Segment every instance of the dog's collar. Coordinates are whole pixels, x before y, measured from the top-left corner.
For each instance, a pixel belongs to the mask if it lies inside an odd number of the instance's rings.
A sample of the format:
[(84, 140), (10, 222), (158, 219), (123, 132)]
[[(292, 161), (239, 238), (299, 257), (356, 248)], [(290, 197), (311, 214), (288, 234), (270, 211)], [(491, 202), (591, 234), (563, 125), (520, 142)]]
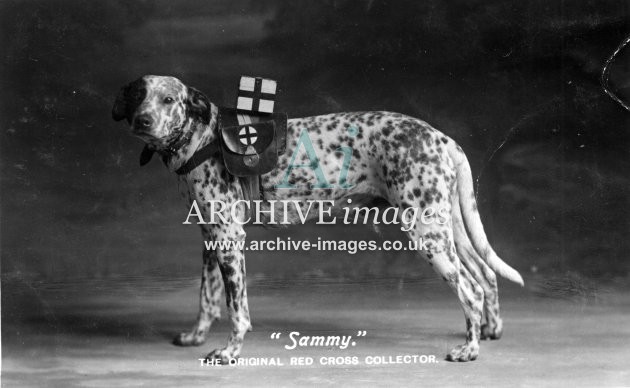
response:
[(174, 141), (170, 142), (166, 148), (162, 149), (157, 149), (147, 144), (143, 149), (141, 153), (140, 160), (140, 165), (143, 166), (147, 164), (152, 158), (155, 152), (159, 153), (163, 158), (170, 157), (176, 155), (179, 149), (186, 144), (189, 143), (193, 135), (193, 131), (189, 131), (184, 133), (177, 137)]
[(178, 150), (184, 145), (190, 142), (193, 135), (193, 131), (191, 130), (180, 136), (174, 141), (169, 144), (165, 149), (157, 152), (168, 154), (170, 156), (177, 154)]

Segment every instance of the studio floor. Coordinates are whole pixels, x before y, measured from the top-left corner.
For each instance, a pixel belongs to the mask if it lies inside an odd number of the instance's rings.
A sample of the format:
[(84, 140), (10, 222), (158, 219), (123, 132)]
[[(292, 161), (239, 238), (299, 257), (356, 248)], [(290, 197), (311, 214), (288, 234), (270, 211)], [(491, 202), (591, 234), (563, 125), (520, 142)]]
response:
[[(359, 281), (342, 281), (318, 278), (291, 282), (252, 279), (249, 287), (250, 307), (254, 330), (246, 336), (243, 357), (280, 359), (285, 366), (201, 367), (198, 359), (225, 342), (229, 328), (225, 317), (215, 325), (207, 342), (199, 347), (176, 347), (170, 342), (176, 333), (191, 326), (196, 314), (198, 279), (118, 278), (114, 280), (85, 279), (74, 282), (42, 283), (4, 277), (2, 287), (2, 387), (128, 387), (259, 386), (455, 386), (558, 387), (629, 386), (630, 293), (602, 288), (595, 296), (551, 297), (542, 295), (529, 287), (522, 289), (502, 282), (501, 304), (505, 327), (503, 339), (482, 342), (479, 360), (467, 363), (451, 363), (444, 360), (446, 351), (464, 340), (464, 318), (454, 296), (440, 281), (424, 280), (375, 279)], [(284, 349), (291, 330), (306, 335), (353, 335), (356, 345), (347, 349), (313, 348)], [(365, 357), (408, 355), (436, 355), (436, 363), (365, 365)], [(357, 356), (359, 365), (329, 366), (319, 365), (321, 357)], [(288, 366), (291, 357), (313, 357), (314, 363), (309, 366)], [(271, 333), (282, 333), (279, 339), (271, 339)], [(355, 337), (360, 330), (366, 331), (365, 337)]]

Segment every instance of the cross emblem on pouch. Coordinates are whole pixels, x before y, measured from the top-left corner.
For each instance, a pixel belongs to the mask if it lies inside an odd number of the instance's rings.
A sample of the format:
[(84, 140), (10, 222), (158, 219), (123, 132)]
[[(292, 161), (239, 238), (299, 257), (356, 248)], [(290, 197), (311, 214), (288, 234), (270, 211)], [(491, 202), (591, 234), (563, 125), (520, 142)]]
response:
[(246, 146), (252, 145), (256, 142), (258, 137), (257, 135), (257, 131), (251, 126), (247, 126), (240, 129), (239, 134), (239, 138), (241, 143)]

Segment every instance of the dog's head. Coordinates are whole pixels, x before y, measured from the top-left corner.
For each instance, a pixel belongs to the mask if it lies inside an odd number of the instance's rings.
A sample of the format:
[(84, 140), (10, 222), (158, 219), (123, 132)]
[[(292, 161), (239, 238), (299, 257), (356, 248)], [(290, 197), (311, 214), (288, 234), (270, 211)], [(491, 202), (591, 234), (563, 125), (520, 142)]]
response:
[(196, 122), (208, 125), (211, 119), (211, 104), (205, 95), (197, 90), (184, 84), (175, 77), (147, 75), (122, 87), (112, 108), (112, 118), (117, 121), (126, 119), (130, 126), (130, 130), (133, 135), (138, 137), (157, 150), (164, 149), (170, 146), (181, 137), (184, 131), (188, 130), (189, 124)]

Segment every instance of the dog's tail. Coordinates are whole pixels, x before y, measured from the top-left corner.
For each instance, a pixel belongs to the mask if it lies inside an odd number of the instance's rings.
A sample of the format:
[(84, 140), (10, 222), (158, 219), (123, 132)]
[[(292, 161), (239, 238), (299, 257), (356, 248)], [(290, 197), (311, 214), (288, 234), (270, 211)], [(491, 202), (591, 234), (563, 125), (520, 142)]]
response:
[(464, 153), (461, 149), (452, 139), (447, 144), (448, 152), (456, 167), (457, 181), (457, 188), (459, 196), (459, 202), (464, 222), (473, 246), (482, 259), (485, 260), (490, 268), (503, 277), (523, 286), (524, 284), (522, 277), (518, 272), (503, 261), (495, 252), (489, 243), (483, 227), (477, 207), (474, 191), (470, 166)]

